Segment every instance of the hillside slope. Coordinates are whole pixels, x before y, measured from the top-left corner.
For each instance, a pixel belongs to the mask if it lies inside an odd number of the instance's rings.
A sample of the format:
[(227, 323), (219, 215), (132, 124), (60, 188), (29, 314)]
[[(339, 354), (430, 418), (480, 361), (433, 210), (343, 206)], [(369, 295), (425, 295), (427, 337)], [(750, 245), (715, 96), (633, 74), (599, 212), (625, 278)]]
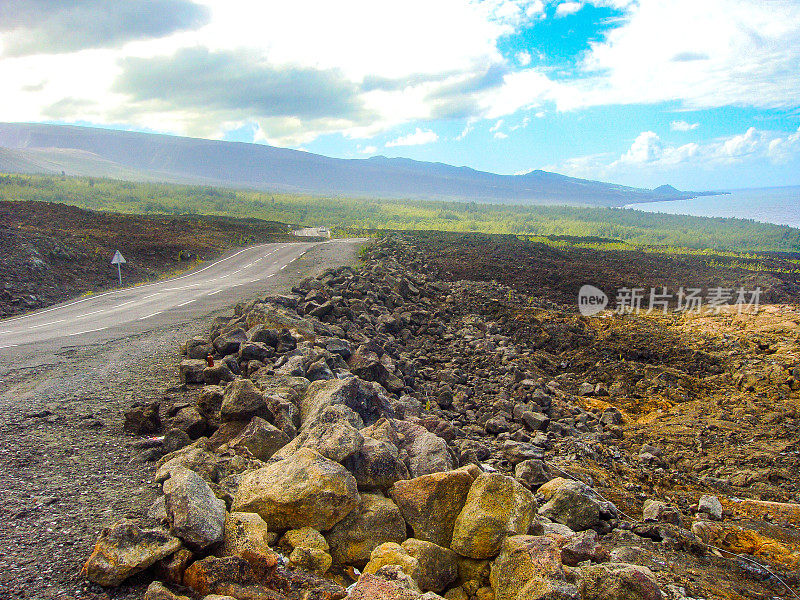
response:
[(71, 126), (15, 123), (0, 123), (0, 171), (44, 173), (120, 177), (148, 180), (212, 184), (318, 194), (370, 197), (459, 200), (533, 204), (579, 204), (601, 206), (616, 206), (645, 201), (684, 198), (693, 195), (676, 190), (670, 194), (569, 177), (538, 170), (522, 175), (501, 175), (438, 163), (431, 163), (399, 158), (337, 159), (301, 151), (261, 145)]

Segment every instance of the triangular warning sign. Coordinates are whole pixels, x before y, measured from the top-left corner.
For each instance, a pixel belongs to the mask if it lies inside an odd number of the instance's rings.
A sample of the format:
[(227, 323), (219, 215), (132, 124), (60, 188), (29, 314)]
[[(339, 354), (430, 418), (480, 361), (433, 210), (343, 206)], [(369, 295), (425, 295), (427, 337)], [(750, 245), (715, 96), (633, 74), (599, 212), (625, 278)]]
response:
[(123, 256), (120, 252), (121, 251), (117, 250), (114, 255), (112, 259), (111, 264), (125, 264), (126, 262), (125, 258)]

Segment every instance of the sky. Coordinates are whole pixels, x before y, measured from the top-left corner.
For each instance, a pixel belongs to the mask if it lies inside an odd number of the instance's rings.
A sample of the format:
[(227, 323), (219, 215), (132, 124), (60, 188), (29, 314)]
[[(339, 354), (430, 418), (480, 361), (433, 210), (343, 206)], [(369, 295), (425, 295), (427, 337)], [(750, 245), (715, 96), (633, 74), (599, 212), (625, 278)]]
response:
[(800, 184), (800, 0), (336, 0), (114, 0), (0, 0), (0, 121), (66, 123), (276, 145), (349, 159), (379, 155), (442, 162), (510, 175), (541, 169), (646, 188), (668, 183), (687, 191)]

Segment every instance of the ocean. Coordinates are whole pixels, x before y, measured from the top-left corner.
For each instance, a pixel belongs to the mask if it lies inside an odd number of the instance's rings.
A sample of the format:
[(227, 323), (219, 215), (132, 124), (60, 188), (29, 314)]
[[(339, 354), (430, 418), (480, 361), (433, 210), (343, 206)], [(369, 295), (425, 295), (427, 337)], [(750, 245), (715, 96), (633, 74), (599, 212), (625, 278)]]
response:
[(800, 186), (735, 190), (729, 194), (698, 197), (694, 199), (630, 204), (625, 207), (643, 211), (713, 217), (734, 217), (790, 226), (800, 228)]

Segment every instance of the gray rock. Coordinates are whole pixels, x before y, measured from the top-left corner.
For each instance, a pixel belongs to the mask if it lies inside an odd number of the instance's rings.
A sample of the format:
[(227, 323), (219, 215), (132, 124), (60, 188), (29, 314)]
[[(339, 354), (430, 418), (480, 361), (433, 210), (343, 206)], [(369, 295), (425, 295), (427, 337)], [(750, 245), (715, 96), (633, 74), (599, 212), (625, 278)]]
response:
[(555, 491), (546, 504), (539, 509), (538, 513), (554, 521), (565, 525), (576, 531), (582, 531), (594, 527), (600, 523), (601, 503), (589, 486), (575, 481), (564, 481)]
[(229, 384), (225, 390), (224, 396), (220, 411), (221, 419), (225, 421), (248, 421), (255, 416), (266, 418), (270, 413), (264, 394), (256, 386), (250, 379), (238, 379)]
[(360, 489), (376, 489), (387, 490), (396, 482), (410, 477), (409, 470), (401, 459), (398, 448), (389, 442), (378, 440), (364, 436), (361, 448), (345, 462), (345, 466), (354, 476)]
[(208, 425), (206, 420), (195, 406), (189, 406), (181, 409), (173, 418), (172, 427), (183, 431), (187, 433), (189, 437), (194, 438), (201, 437), (206, 432)]
[(226, 507), (224, 501), (217, 498), (207, 483), (196, 473), (185, 468), (174, 470), (163, 486), (167, 516), (172, 532), (191, 548), (202, 549), (223, 540)]
[(277, 453), (276, 458), (286, 458), (292, 455), (300, 448), (311, 448), (323, 456), (339, 463), (343, 463), (361, 449), (364, 439), (358, 428), (346, 418), (346, 413), (350, 414), (352, 419), (360, 421), (359, 416), (345, 406), (328, 406), (313, 422), (307, 422), (307, 426), (302, 429), (298, 436)]
[(705, 513), (713, 520), (721, 520), (722, 516), (723, 508), (719, 500), (716, 496), (708, 495), (703, 495), (698, 502), (698, 512)]
[(366, 425), (370, 425), (382, 417), (390, 417), (394, 415), (388, 398), (375, 389), (374, 385), (356, 377), (352, 377), (344, 380), (336, 379), (312, 382), (298, 403), (301, 421), (304, 425), (307, 421), (314, 422), (321, 413), (329, 406), (343, 404), (358, 414)]
[(260, 417), (253, 417), (244, 429), (227, 444), (229, 448), (246, 448), (257, 460), (266, 461), (270, 458), (279, 450), (290, 442), (290, 438), (284, 432)]
[(542, 431), (546, 431), (550, 422), (550, 418), (546, 415), (540, 412), (526, 411), (522, 413), (522, 419), (529, 429), (536, 431), (540, 430)]
[(207, 364), (205, 360), (195, 359), (185, 359), (180, 362), (179, 369), (179, 373), (181, 382), (187, 384), (200, 384), (204, 383), (203, 372)]

